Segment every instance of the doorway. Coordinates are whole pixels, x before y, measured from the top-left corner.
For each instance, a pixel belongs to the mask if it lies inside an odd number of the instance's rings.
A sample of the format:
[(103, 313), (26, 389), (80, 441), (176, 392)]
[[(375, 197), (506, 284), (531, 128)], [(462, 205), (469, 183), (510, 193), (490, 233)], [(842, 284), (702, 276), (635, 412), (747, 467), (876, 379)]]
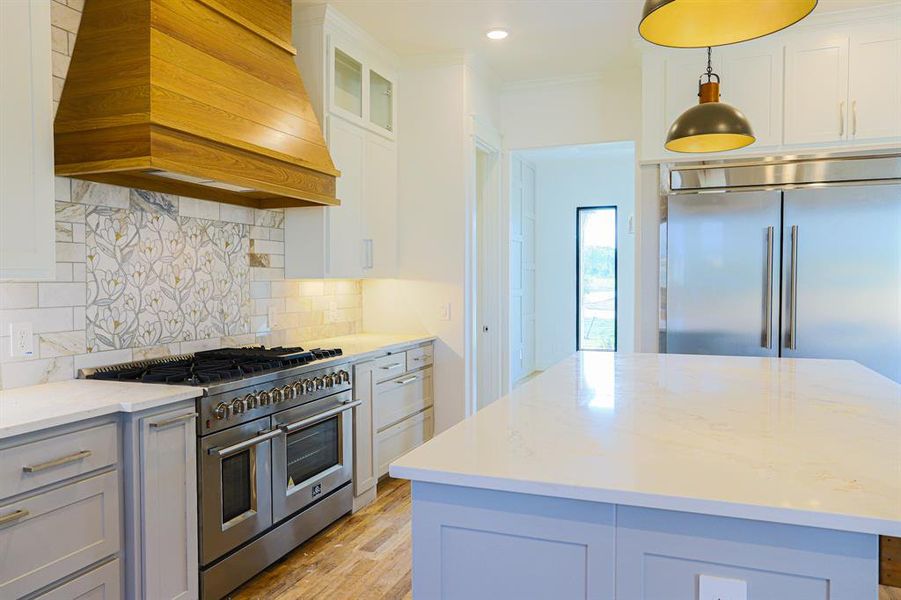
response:
[(595, 207), (581, 207), (576, 210), (577, 223), (576, 227), (577, 301), (577, 350), (616, 351), (617, 347), (617, 213), (616, 205)]

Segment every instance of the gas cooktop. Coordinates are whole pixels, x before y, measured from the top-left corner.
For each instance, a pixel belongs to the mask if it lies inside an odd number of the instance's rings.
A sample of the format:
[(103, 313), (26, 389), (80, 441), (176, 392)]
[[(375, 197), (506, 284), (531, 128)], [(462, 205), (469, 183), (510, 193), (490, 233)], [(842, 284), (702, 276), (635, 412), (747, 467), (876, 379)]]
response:
[(183, 355), (145, 361), (140, 361), (87, 370), (82, 373), (85, 378), (92, 379), (205, 386), (252, 377), (266, 373), (305, 365), (318, 360), (342, 356), (342, 349), (317, 349), (305, 350), (300, 347), (253, 347), (225, 348), (203, 351), (188, 355)]

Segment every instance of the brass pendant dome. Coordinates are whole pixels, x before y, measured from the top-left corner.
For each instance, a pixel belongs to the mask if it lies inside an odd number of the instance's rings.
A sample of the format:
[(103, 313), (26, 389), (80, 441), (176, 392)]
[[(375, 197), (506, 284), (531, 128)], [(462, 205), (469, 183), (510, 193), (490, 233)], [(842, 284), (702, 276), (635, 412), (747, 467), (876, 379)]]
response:
[(640, 35), (646, 40), (657, 45), (681, 48), (692, 48), (725, 45), (750, 40), (770, 34), (790, 26), (808, 16), (817, 5), (817, 0), (646, 0), (639, 28)]
[[(665, 148), (673, 152), (697, 153), (727, 151), (745, 147), (756, 141), (749, 121), (741, 111), (730, 105), (719, 101), (720, 77), (712, 70), (711, 48), (708, 47), (708, 60), (707, 71), (699, 79), (698, 89), (699, 105), (690, 108), (680, 115), (671, 126), (666, 139)], [(708, 77), (706, 83), (700, 83), (704, 76)]]

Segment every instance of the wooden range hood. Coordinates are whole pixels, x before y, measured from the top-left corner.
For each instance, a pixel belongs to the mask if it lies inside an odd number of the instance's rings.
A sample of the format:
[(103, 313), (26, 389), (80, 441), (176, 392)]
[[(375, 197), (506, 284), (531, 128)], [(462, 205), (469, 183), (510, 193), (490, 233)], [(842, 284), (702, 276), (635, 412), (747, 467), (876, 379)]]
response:
[(92, 0), (86, 2), (75, 48), (55, 121), (55, 159), (57, 175), (261, 208), (340, 204), (335, 197), (335, 168), (293, 58), (296, 51), (291, 44), (291, 0)]

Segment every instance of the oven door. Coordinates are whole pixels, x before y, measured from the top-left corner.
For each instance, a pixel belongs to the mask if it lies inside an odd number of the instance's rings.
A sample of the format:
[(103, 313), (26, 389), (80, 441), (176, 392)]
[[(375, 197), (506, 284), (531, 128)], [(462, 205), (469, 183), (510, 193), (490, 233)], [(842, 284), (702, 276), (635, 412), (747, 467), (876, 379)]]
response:
[(270, 430), (269, 416), (204, 437), (200, 441), (200, 458), (201, 466), (199, 491), (201, 511), (201, 564), (206, 565), (267, 529), (272, 524), (271, 497), (270, 440), (283, 436), (280, 430)]
[(352, 477), (352, 409), (362, 402), (352, 400), (352, 392), (346, 391), (284, 411), (273, 416), (273, 428), (278, 428), (285, 434), (273, 440), (273, 515), (276, 522), (288, 517), (350, 481)]

